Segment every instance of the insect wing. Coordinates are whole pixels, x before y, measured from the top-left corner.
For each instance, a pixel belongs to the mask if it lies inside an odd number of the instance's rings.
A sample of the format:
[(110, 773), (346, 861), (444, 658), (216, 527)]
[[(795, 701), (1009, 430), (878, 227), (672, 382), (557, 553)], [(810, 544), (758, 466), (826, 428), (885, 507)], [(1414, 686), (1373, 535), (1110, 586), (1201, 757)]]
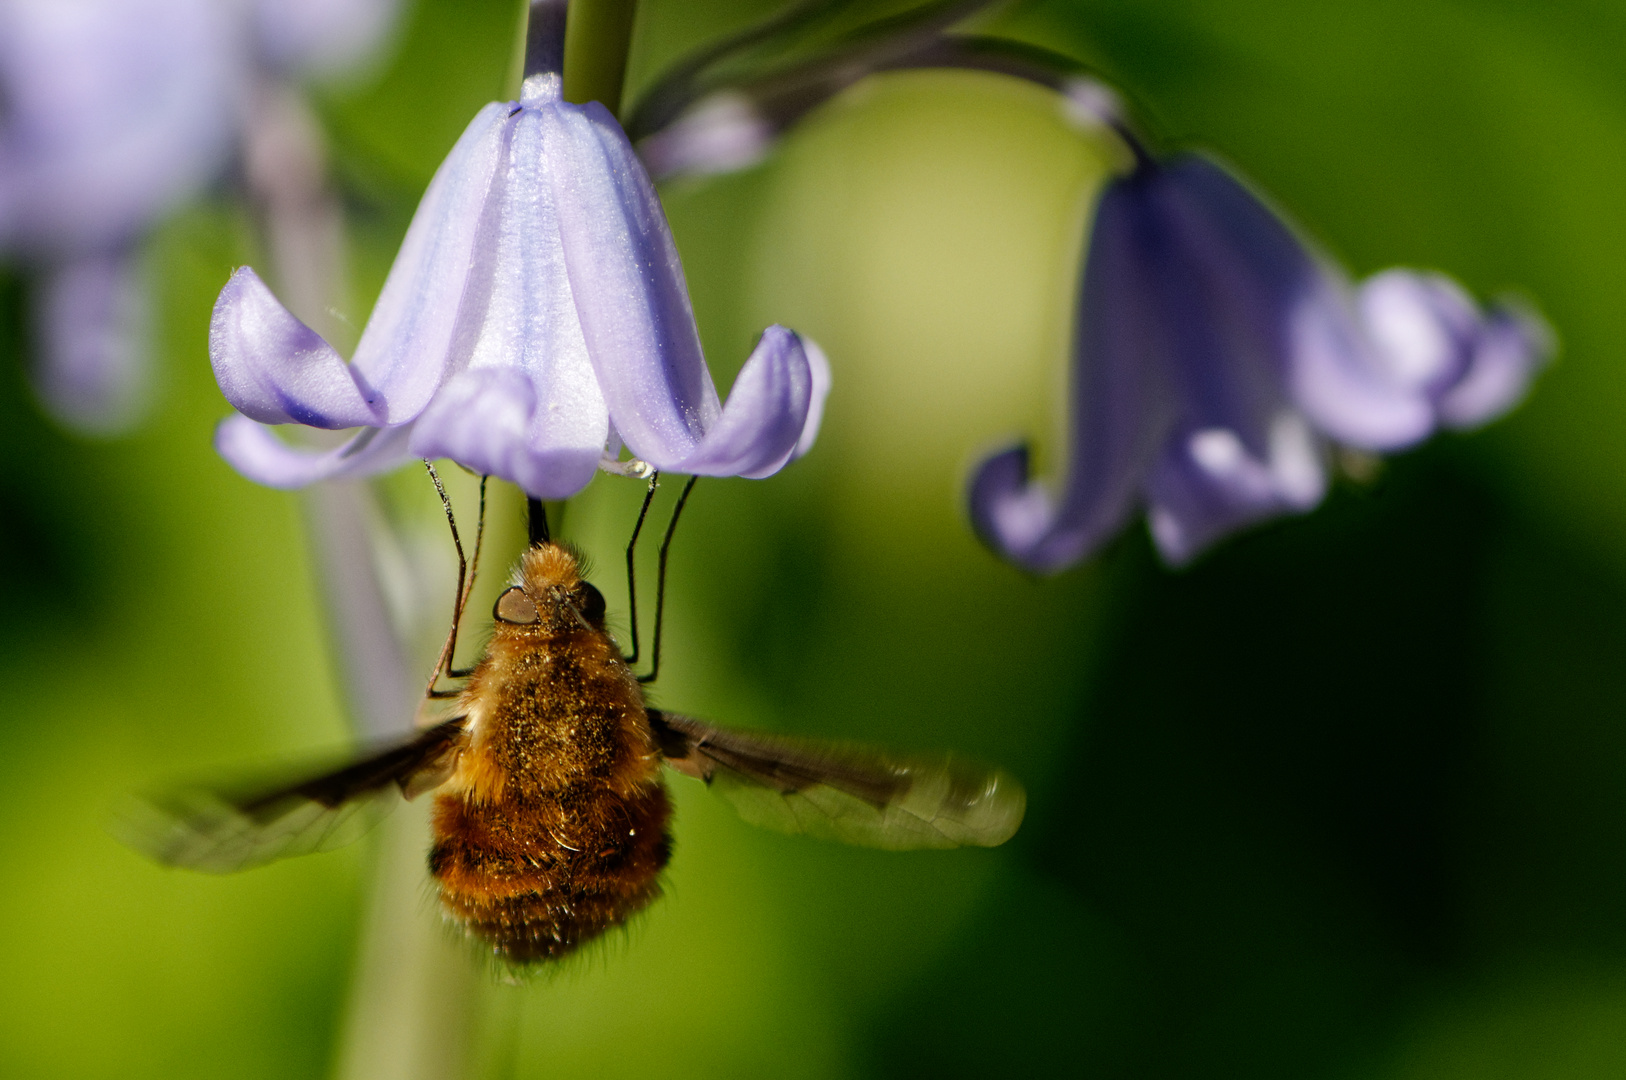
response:
[(116, 828), (122, 840), (162, 863), (215, 873), (233, 872), (287, 857), (335, 848), (356, 840), (393, 806), (395, 790), (410, 797), (444, 781), (466, 736), (463, 716), (417, 734), (408, 741), (379, 749), (339, 768), (290, 783), (236, 792), (191, 788), (140, 801), (128, 809)]
[(1008, 773), (948, 757), (897, 757), (869, 749), (733, 731), (678, 714), (649, 710), (650, 720), (667, 763), (682, 773), (704, 780), (752, 824), (865, 846), (895, 850), (1000, 845), (1014, 834), (1025, 813), (1025, 792)]

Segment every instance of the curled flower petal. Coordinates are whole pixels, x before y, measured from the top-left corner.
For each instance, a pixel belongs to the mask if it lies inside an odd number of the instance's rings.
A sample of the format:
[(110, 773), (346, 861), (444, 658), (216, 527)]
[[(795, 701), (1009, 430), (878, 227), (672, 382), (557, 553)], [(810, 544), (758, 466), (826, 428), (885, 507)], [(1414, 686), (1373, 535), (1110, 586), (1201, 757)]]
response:
[(1445, 276), (1392, 268), (1367, 279), (1358, 290), (1359, 315), (1373, 347), (1373, 359), (1396, 385), (1416, 391), (1429, 391), (1459, 379), (1468, 362), (1478, 330), (1479, 316), (1474, 304), (1462, 288)]
[(1520, 306), (1510, 305), (1493, 310), (1479, 329), (1461, 377), (1440, 394), (1438, 405), (1441, 423), (1448, 428), (1463, 429), (1477, 427), (1499, 417), (1522, 400), (1535, 373), (1547, 362), (1554, 350), (1554, 335), (1539, 315)]
[(262, 423), (299, 423), (327, 429), (377, 425), (381, 420), (345, 362), (330, 345), (279, 303), (251, 268), (245, 267), (236, 270), (216, 301), (210, 327), (210, 359), (223, 394), (242, 414)]
[(1272, 426), (1268, 457), (1256, 457), (1233, 430), (1222, 428), (1201, 429), (1169, 444), (1148, 483), (1148, 523), (1162, 558), (1173, 566), (1183, 565), (1219, 538), (1242, 527), (1279, 514), (1312, 508), (1324, 497), (1326, 482), (1317, 440), (1301, 416), (1283, 412)]
[[(970, 487), (970, 508), (973, 530), (984, 543), (1012, 560), (1034, 569), (1055, 568), (1032, 557), (1038, 546), (1052, 531), (1056, 515), (1052, 499), (1043, 485), (1030, 481), (1030, 453), (1025, 445), (1003, 450), (985, 459), (975, 472)], [(1062, 559), (1054, 564), (1058, 567), (1070, 560)]]
[(299, 449), (284, 442), (268, 427), (239, 414), (225, 419), (216, 430), (215, 447), (222, 457), (246, 478), (273, 488), (294, 489), (325, 479), (368, 476), (394, 469), (413, 458), (408, 445), (410, 427), (364, 428), (342, 446), (323, 452)]
[(820, 346), (810, 338), (799, 335), (809, 366), (811, 378), (810, 399), (802, 433), (791, 456), (793, 460), (806, 454), (812, 447), (818, 436), (828, 395), (832, 385), (832, 374), (828, 359)]
[(767, 328), (737, 377), (729, 397), (714, 424), (680, 457), (638, 455), (659, 469), (700, 475), (760, 478), (778, 471), (790, 458), (803, 438), (813, 394), (813, 373), (800, 337), (776, 324)]
[(152, 376), (148, 334), (148, 296), (133, 255), (122, 251), (95, 254), (52, 267), (44, 274), (36, 293), (34, 319), (39, 355), (33, 381), (43, 403), (59, 421), (85, 435), (110, 436), (129, 430), (144, 414), (150, 401)]
[(1411, 388), (1394, 380), (1372, 359), (1370, 347), (1359, 326), (1346, 315), (1342, 289), (1328, 288), (1321, 304), (1305, 304), (1291, 314), (1296, 360), (1291, 373), (1293, 396), (1320, 429), (1335, 440), (1360, 449), (1376, 451), (1393, 450), (1414, 444), (1429, 435), (1433, 425), (1432, 411), (1425, 400)]
[[(411, 447), (414, 457), (452, 459), (477, 472), (497, 476), (514, 483), (536, 498), (564, 499), (582, 489), (596, 470), (607, 437), (607, 416), (599, 409), (603, 422), (596, 432), (579, 432), (575, 439), (568, 437), (570, 418), (536, 390), (527, 374), (513, 368), (481, 368), (464, 372), (450, 380), (414, 425)], [(557, 415), (547, 414), (552, 406)]]

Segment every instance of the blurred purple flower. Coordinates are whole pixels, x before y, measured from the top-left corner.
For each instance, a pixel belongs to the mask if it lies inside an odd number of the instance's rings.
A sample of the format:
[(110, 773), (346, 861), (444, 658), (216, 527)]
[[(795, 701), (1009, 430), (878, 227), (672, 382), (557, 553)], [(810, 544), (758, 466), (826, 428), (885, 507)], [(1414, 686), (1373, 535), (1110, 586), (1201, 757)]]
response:
[[(557, 74), (527, 78), (520, 103), (490, 104), (472, 122), (430, 182), (351, 363), (280, 305), (250, 268), (238, 269), (218, 298), (209, 351), (222, 392), (242, 414), (223, 423), (216, 442), (221, 454), (250, 479), (288, 488), (328, 477), (379, 472), (412, 457), (443, 457), (514, 482), (538, 498), (563, 498), (580, 490), (623, 446), (656, 469), (707, 475), (767, 476), (807, 447), (815, 434), (829, 373), (821, 353), (784, 327), (770, 326), (743, 367), (726, 404), (720, 402), (703, 358), (677, 252), (653, 186), (618, 124), (602, 106), (562, 103)], [(364, 429), (343, 447), (321, 455), (288, 446), (263, 424)]]
[[(224, 171), (258, 80), (331, 68), (356, 56), (387, 28), (396, 0), (260, 0), (252, 5), (207, 0), (0, 0), (0, 251), (47, 272), (41, 311), (76, 313), (72, 322), (50, 318), (36, 328), (41, 343), (36, 383), (46, 404), (64, 423), (81, 430), (110, 433), (139, 417), (147, 345), (127, 334), (145, 323), (106, 301), (106, 273), (55, 271), (82, 262), (104, 268), (125, 255), (151, 225)], [(111, 318), (97, 327), (87, 323), (100, 310)], [(71, 358), (72, 372), (53, 369), (63, 358)], [(89, 291), (77, 299), (65, 294), (79, 286)], [(54, 341), (58, 331), (72, 334), (73, 341)]]
[(260, 64), (278, 73), (322, 77), (340, 73), (364, 61), (392, 31), (400, 5), (398, 0), (253, 0), (251, 15), (254, 51)]
[(127, 250), (95, 253), (43, 268), (33, 296), (33, 325), (42, 361), (35, 378), (37, 392), (50, 410), (76, 430), (94, 434), (124, 431), (145, 408), (151, 396), (148, 348), (149, 298), (136, 258)]
[(1374, 278), (1355, 296), (1337, 269), (1307, 248), (1272, 210), (1221, 167), (1197, 155), (1182, 155), (1161, 163), (1143, 160), (1133, 173), (1111, 182), (1099, 200), (1086, 258), (1075, 328), (1071, 443), (1059, 497), (1030, 477), (1027, 448), (1010, 448), (983, 461), (970, 484), (973, 527), (996, 552), (1029, 569), (1051, 573), (1082, 560), (1119, 532), (1143, 504), (1157, 548), (1169, 564), (1184, 564), (1217, 539), (1254, 521), (1314, 507), (1326, 492), (1325, 438), (1370, 451), (1393, 449), (1423, 440), (1437, 425), (1464, 426), (1485, 422), (1514, 405), (1549, 347), (1539, 320), (1504, 308), (1486, 319), (1449, 279), (1396, 270)]

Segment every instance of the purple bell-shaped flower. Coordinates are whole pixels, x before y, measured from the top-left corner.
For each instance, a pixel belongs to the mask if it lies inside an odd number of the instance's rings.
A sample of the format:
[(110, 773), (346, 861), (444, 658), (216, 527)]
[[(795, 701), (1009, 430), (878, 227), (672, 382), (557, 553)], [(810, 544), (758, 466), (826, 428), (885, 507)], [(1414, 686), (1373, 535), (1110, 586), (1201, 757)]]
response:
[(1084, 267), (1073, 342), (1072, 431), (1060, 493), (1030, 478), (1025, 446), (1002, 451), (981, 464), (971, 484), (972, 523), (985, 542), (1016, 564), (1051, 573), (1084, 559), (1117, 533), (1144, 506), (1155, 543), (1167, 562), (1182, 565), (1219, 538), (1254, 521), (1315, 506), (1326, 491), (1325, 446), (1331, 440), (1365, 450), (1388, 450), (1418, 442), (1437, 427), (1482, 424), (1515, 404), (1548, 349), (1548, 337), (1536, 318), (1503, 308), (1486, 320), (1461, 290), (1444, 278), (1397, 270), (1375, 277), (1356, 295), (1336, 267), (1310, 250), (1274, 212), (1234, 177), (1204, 157), (1186, 154), (1159, 163), (1145, 158), (1132, 173), (1110, 183), (1099, 200)]
[[(705, 365), (677, 251), (655, 190), (618, 124), (600, 104), (565, 104), (555, 72), (528, 77), (519, 103), (493, 103), (479, 113), (441, 166), (424, 196), (350, 363), (279, 304), (251, 269), (238, 269), (219, 297), (213, 318), (210, 353), (220, 387), (242, 414), (222, 424), (216, 446), (245, 476), (274, 486), (294, 487), (327, 477), (379, 472), (412, 457), (448, 457), (473, 470), (509, 479), (537, 498), (564, 498), (582, 489), (602, 462), (611, 466), (621, 446), (656, 469), (707, 475), (769, 476), (812, 441), (828, 384), (828, 368), (818, 350), (781, 326), (769, 326), (741, 371), (726, 404), (720, 401)], [(345, 445), (324, 455), (294, 449), (263, 424), (364, 429)]]

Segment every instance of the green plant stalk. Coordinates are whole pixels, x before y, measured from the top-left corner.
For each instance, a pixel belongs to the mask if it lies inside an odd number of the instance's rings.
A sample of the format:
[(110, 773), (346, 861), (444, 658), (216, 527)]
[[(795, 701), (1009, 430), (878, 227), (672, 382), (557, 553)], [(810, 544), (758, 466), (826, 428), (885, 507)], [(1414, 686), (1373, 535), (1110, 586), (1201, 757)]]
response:
[(505, 100), (514, 100), (519, 98), (524, 75), (527, 34), (529, 18), (530, 0), (512, 0), (517, 23), (507, 71), (503, 86), (503, 95)]
[(563, 92), (564, 100), (578, 104), (597, 100), (613, 114), (618, 114), (636, 8), (636, 0), (571, 0), (565, 34)]

